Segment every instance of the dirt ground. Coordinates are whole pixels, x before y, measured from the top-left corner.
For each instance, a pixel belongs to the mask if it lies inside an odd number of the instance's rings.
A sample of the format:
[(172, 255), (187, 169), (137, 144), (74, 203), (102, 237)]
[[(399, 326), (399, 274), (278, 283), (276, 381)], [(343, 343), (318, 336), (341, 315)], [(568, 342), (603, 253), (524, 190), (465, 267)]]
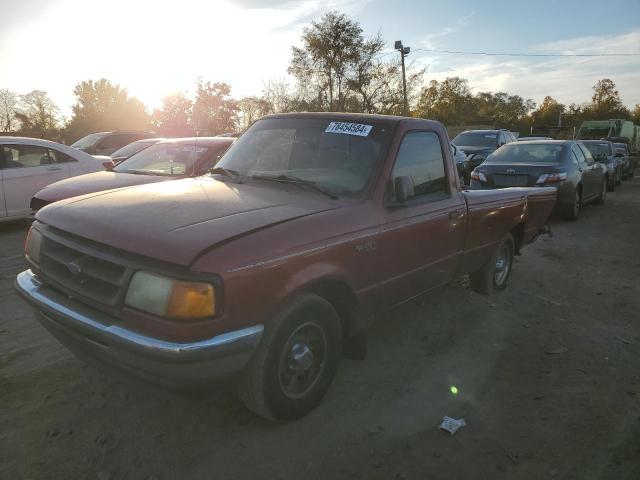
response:
[[(145, 390), (106, 376), (71, 356), (41, 327), (11, 287), (15, 275), (24, 268), (21, 251), (26, 229), (23, 224), (0, 225), (0, 478), (177, 479), (303, 478), (336, 479), (640, 479), (640, 176), (608, 196), (606, 205), (585, 207), (578, 222), (553, 221), (554, 238), (531, 244), (517, 260), (507, 291), (487, 298), (459, 287), (446, 287), (383, 316), (370, 331), (370, 356), (363, 362), (344, 360), (333, 385), (320, 408), (302, 420), (287, 424), (270, 424), (250, 414), (237, 399), (231, 385), (221, 385), (217, 391), (202, 399), (175, 397)], [(467, 424), (454, 437), (436, 429), (443, 415), (464, 418)]]

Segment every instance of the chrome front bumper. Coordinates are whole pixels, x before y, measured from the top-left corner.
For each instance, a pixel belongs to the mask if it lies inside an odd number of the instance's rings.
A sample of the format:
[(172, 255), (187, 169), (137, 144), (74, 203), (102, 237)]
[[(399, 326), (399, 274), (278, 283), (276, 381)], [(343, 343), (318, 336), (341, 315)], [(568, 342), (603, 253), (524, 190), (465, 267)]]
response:
[(218, 335), (208, 339), (184, 343), (166, 341), (147, 336), (117, 325), (117, 321), (108, 315), (73, 300), (43, 284), (30, 269), (18, 274), (15, 283), (16, 290), (35, 310), (39, 321), (64, 345), (76, 355), (90, 362), (94, 361), (148, 382), (174, 388), (185, 388), (204, 385), (239, 372), (249, 361), (259, 343), (264, 326), (258, 325)]

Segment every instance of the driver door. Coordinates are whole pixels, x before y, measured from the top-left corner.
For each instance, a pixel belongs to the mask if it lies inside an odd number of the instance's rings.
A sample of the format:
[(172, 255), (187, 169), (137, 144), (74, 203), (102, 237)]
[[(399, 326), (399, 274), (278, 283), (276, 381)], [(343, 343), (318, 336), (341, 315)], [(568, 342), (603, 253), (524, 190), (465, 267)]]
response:
[(431, 131), (409, 131), (405, 135), (398, 151), (391, 180), (401, 176), (410, 177), (416, 194), (402, 206), (391, 205), (384, 209), (384, 219), (379, 238), (379, 248), (381, 291), (386, 306), (391, 306), (453, 280), (457, 272), (464, 245), (466, 218), (466, 203), (459, 192), (450, 190), (443, 146), (438, 135)]

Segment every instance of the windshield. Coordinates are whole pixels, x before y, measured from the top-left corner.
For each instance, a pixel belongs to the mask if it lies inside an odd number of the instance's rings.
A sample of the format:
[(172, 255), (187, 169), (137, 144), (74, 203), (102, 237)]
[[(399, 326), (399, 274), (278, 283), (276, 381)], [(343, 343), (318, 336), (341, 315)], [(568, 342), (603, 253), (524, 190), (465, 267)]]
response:
[(463, 147), (465, 146), (478, 147), (496, 147), (498, 135), (492, 132), (463, 132), (454, 138), (452, 142), (455, 145)]
[(608, 127), (591, 128), (587, 128), (583, 127), (579, 131), (577, 138), (580, 139), (599, 139), (610, 136), (611, 131), (612, 129)]
[(585, 145), (589, 150), (594, 157), (597, 155), (603, 155), (610, 156), (612, 153), (611, 144), (606, 142), (584, 142)]
[(112, 153), (110, 156), (115, 158), (116, 157), (130, 157), (139, 152), (159, 142), (158, 140), (146, 140), (144, 141), (137, 141), (129, 144)]
[(560, 163), (562, 158), (562, 150), (564, 146), (561, 144), (523, 144), (515, 143), (506, 145), (492, 153), (487, 159), (487, 163), (505, 163), (509, 164), (520, 163)]
[(84, 149), (89, 148), (93, 146), (101, 139), (106, 135), (103, 133), (95, 133), (86, 136), (80, 139), (71, 145), (71, 147), (79, 149)]
[(171, 142), (167, 142), (154, 145), (134, 155), (116, 166), (113, 171), (121, 173), (149, 174), (151, 175), (176, 176), (191, 175), (194, 171), (194, 164), (196, 160), (206, 154), (208, 148), (200, 146), (179, 144)]
[(311, 182), (334, 194), (341, 195), (355, 195), (362, 191), (368, 184), (391, 135), (391, 128), (386, 125), (375, 124), (363, 119), (362, 124), (327, 120), (294, 118), (290, 119), (268, 119), (257, 122), (234, 144), (220, 162), (218, 166), (242, 175), (253, 176), (270, 176), (275, 177), (283, 175)]

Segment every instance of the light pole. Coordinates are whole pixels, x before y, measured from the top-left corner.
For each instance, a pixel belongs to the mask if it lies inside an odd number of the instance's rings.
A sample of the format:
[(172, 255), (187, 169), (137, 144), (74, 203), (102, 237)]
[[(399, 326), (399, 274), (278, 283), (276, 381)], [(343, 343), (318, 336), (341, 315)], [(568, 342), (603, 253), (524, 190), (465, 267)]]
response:
[(395, 42), (394, 48), (400, 52), (401, 56), (402, 71), (403, 91), (403, 98), (404, 102), (403, 107), (403, 112), (404, 116), (408, 116), (408, 107), (406, 85), (405, 62), (405, 58), (410, 52), (410, 47), (404, 47), (401, 40)]

